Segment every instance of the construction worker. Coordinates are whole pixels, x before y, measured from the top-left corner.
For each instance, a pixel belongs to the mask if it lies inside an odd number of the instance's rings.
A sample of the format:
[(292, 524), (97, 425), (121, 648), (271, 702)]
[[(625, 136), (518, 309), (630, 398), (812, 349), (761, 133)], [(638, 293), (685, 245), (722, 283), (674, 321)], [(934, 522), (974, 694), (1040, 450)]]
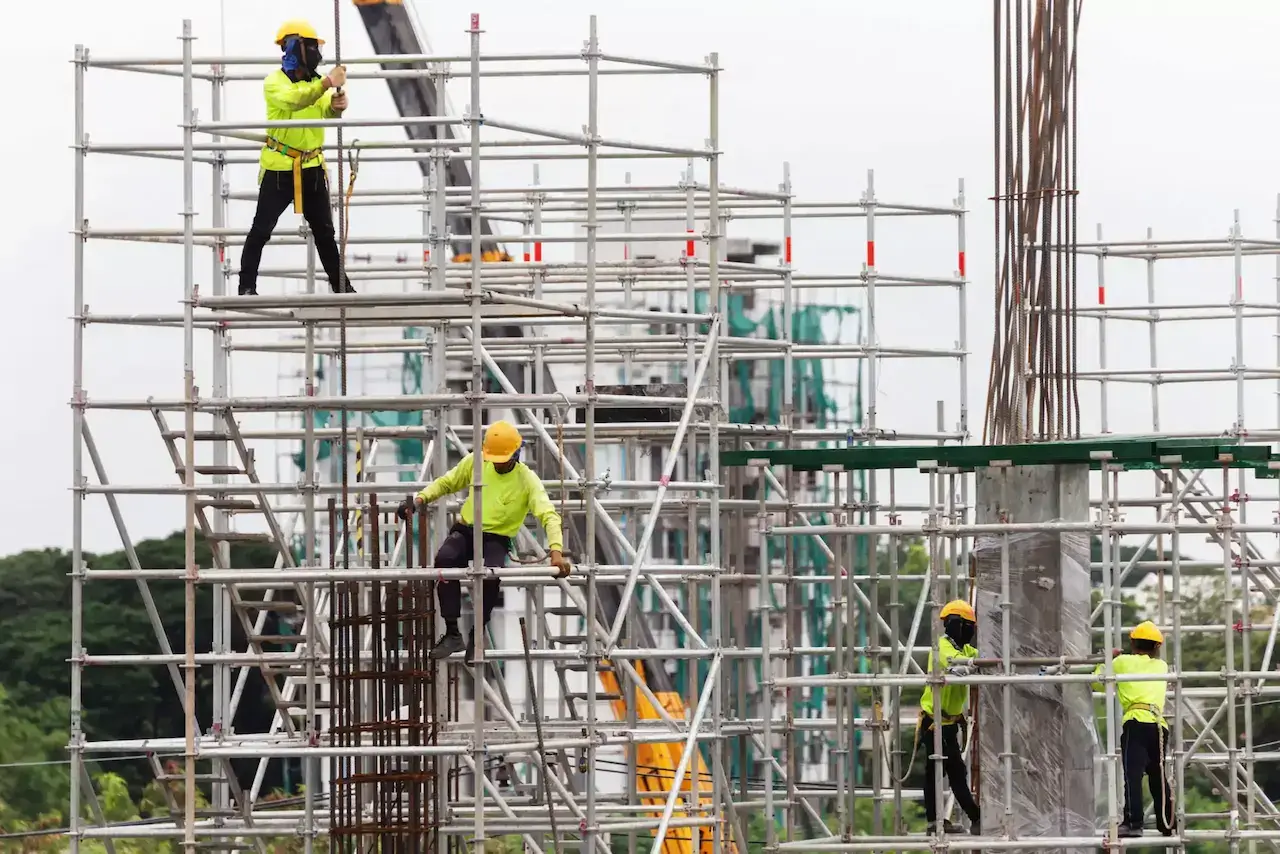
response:
[[(257, 276), (263, 250), (284, 210), (292, 203), (295, 213), (302, 213), (310, 228), (319, 258), (334, 292), (354, 292), (348, 279), (340, 276), (339, 252), (330, 208), (328, 175), (322, 152), (325, 133), (322, 127), (268, 127), (266, 143), (260, 155), (259, 195), (254, 219), (241, 253), (239, 295), (256, 295)], [(263, 83), (267, 121), (332, 119), (341, 117), (348, 105), (348, 98), (342, 87), (346, 81), (345, 67), (336, 65), (322, 78), (319, 73), (322, 41), (309, 23), (298, 19), (285, 22), (277, 31), (276, 44), (283, 49), (281, 67), (267, 75)]]
[[(932, 686), (926, 686), (921, 699), (921, 714), (916, 735), (917, 742), (925, 744), (926, 756), (932, 755), (934, 742), (933, 728), (940, 717), (941, 722), (942, 764), (957, 804), (970, 819), (972, 834), (981, 834), (980, 810), (971, 793), (961, 745), (960, 732), (970, 688), (964, 685), (945, 685), (941, 692), (941, 708), (937, 713)], [(957, 676), (967, 676), (972, 670), (966, 665), (950, 665), (953, 658), (975, 659), (979, 653), (972, 644), (976, 637), (976, 618), (974, 610), (966, 601), (957, 599), (945, 604), (940, 613), (944, 635), (939, 638), (936, 651), (941, 669)], [(934, 765), (931, 761), (926, 767), (924, 786), (924, 806), (930, 834), (937, 831), (937, 796)], [(944, 819), (943, 830), (947, 833), (963, 833), (963, 829)], [(927, 673), (933, 673), (934, 651), (930, 652)]]
[[(504, 566), (514, 537), (530, 513), (537, 518), (547, 534), (550, 563), (560, 570), (560, 577), (567, 576), (572, 568), (562, 554), (562, 522), (537, 475), (519, 460), (522, 440), (516, 427), (507, 421), (497, 421), (486, 429), (482, 445), (483, 473), (482, 480), (483, 564), (490, 568)], [(472, 634), (464, 644), (458, 625), (461, 609), (461, 583), (451, 579), (438, 582), (437, 591), (440, 613), (446, 629), (431, 653), (433, 658), (445, 658), (465, 648), (467, 661), (473, 660)], [(453, 525), (435, 557), (435, 568), (466, 568), (473, 558), (474, 491), (461, 508), (460, 520)], [(474, 456), (468, 453), (457, 465), (400, 507), (400, 518), (408, 518), (419, 507), (468, 487), (473, 482)], [(496, 603), (501, 579), (490, 576), (483, 580), (482, 625), (487, 626)]]
[[(1144, 812), (1142, 780), (1146, 774), (1153, 799), (1156, 825), (1162, 835), (1173, 835), (1174, 806), (1165, 773), (1164, 755), (1168, 745), (1167, 723), (1163, 715), (1167, 681), (1162, 679), (1149, 681), (1123, 681), (1116, 684), (1122, 712), (1121, 753), (1125, 780), (1123, 821), (1117, 831), (1123, 839), (1143, 836)], [(1111, 672), (1117, 675), (1144, 674), (1167, 674), (1168, 664), (1158, 657), (1163, 643), (1163, 634), (1153, 622), (1145, 621), (1136, 626), (1130, 634), (1131, 654), (1124, 654), (1115, 649)], [(1095, 691), (1105, 690), (1101, 681), (1093, 685)], [(1095, 675), (1101, 675), (1105, 665), (1098, 665)]]

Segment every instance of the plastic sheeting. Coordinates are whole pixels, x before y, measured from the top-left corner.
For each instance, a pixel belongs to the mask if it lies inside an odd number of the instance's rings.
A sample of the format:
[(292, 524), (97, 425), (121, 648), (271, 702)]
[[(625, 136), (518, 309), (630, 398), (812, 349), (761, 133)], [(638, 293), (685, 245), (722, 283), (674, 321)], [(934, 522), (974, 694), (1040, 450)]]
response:
[[(1095, 761), (1097, 746), (1092, 697), (1088, 684), (1025, 683), (1015, 686), (981, 686), (978, 702), (980, 801), (986, 834), (1004, 831), (1006, 803), (1012, 793), (1011, 832), (1018, 837), (1066, 837), (1094, 835), (1099, 781)], [(1005, 610), (1000, 607), (1002, 596), (1003, 551), (1007, 545), (1010, 656), (1086, 656), (1090, 651), (1090, 541), (1084, 533), (1028, 533), (1015, 535), (980, 537), (974, 545), (979, 651), (983, 658), (999, 658), (1004, 654)], [(1038, 466), (983, 470), (978, 473), (978, 522), (998, 521), (1002, 508), (1014, 523), (1088, 519), (1088, 467), (1079, 466)], [(1005, 691), (1012, 711), (1009, 721), (1010, 745), (1005, 744)], [(1012, 780), (1004, 754), (1012, 754)]]

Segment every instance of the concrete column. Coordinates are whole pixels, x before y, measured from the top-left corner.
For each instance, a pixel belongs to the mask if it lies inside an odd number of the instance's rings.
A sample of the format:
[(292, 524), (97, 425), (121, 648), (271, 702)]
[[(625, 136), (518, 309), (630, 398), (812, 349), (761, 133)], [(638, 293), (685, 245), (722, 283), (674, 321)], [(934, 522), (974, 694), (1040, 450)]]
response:
[[(979, 796), (985, 833), (998, 833), (1007, 829), (1018, 837), (1094, 835), (1098, 783), (1094, 768), (1098, 749), (1089, 685), (981, 686), (977, 703)], [(1011, 656), (1084, 656), (1090, 652), (1090, 542), (1084, 533), (1028, 533), (979, 537), (974, 550), (979, 653), (984, 657), (1002, 657), (1007, 639)], [(976, 472), (976, 516), (978, 523), (1012, 522), (1087, 521), (1089, 474), (1088, 465), (984, 467)]]

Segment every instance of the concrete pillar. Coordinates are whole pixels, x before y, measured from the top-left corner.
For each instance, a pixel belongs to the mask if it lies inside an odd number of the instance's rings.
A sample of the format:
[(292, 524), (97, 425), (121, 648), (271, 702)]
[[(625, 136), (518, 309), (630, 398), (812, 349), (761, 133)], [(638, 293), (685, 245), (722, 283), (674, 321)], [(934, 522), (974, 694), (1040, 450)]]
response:
[[(979, 796), (985, 833), (998, 833), (1006, 828), (1019, 837), (1094, 836), (1098, 781), (1094, 771), (1098, 748), (1089, 686), (1081, 683), (980, 687), (977, 705)], [(1090, 652), (1090, 541), (1085, 533), (1043, 533), (1009, 535), (1006, 562), (1002, 556), (1004, 536), (981, 536), (974, 545), (978, 647), (982, 656), (998, 658), (1004, 654), (1006, 613), (1010, 656), (1084, 656)], [(984, 467), (976, 472), (976, 518), (979, 523), (1014, 522), (1085, 521), (1089, 518), (1087, 465)], [(1006, 567), (1008, 608), (1003, 605)], [(1012, 753), (1012, 776), (1004, 757)]]

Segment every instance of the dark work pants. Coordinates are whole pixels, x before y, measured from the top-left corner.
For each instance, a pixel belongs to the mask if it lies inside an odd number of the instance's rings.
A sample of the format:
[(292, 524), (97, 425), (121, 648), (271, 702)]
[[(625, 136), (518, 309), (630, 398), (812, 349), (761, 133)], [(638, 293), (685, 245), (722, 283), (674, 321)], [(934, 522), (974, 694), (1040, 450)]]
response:
[[(942, 725), (943, 769), (955, 797), (956, 803), (973, 822), (979, 821), (980, 812), (971, 792), (959, 737), (959, 723)], [(928, 823), (936, 822), (936, 803), (935, 768), (933, 762), (927, 762), (923, 788), (925, 813)], [(934, 742), (932, 717), (924, 713), (919, 726), (919, 740), (924, 748), (926, 757), (932, 754)]]
[(1162, 834), (1169, 834), (1174, 817), (1174, 807), (1164, 772), (1164, 754), (1168, 749), (1168, 733), (1162, 733), (1159, 724), (1130, 720), (1123, 723), (1121, 738), (1121, 750), (1125, 780), (1125, 798), (1124, 813), (1125, 821), (1130, 827), (1139, 828), (1143, 826), (1144, 806), (1142, 788), (1143, 776), (1147, 775), (1149, 788), (1153, 800), (1157, 827)]
[[(280, 217), (286, 209), (291, 208), (294, 198), (292, 171), (266, 171), (263, 175), (254, 219), (241, 253), (239, 290), (241, 294), (256, 290), (257, 277), (263, 249), (270, 239)], [(339, 253), (329, 201), (329, 189), (327, 171), (322, 165), (302, 169), (302, 189), (303, 215), (313, 235), (316, 251), (334, 293), (342, 292), (338, 285), (340, 272)]]
[[(472, 559), (473, 551), (473, 526), (455, 523), (437, 552), (435, 559), (435, 568), (466, 568)], [(457, 580), (446, 580), (436, 583), (441, 619), (456, 621), (461, 613), (461, 583)], [(490, 567), (504, 567), (510, 547), (510, 538), (486, 532), (483, 536), (483, 565)], [(498, 602), (500, 579), (492, 576), (483, 579), (482, 608), (482, 621), (486, 626)]]

